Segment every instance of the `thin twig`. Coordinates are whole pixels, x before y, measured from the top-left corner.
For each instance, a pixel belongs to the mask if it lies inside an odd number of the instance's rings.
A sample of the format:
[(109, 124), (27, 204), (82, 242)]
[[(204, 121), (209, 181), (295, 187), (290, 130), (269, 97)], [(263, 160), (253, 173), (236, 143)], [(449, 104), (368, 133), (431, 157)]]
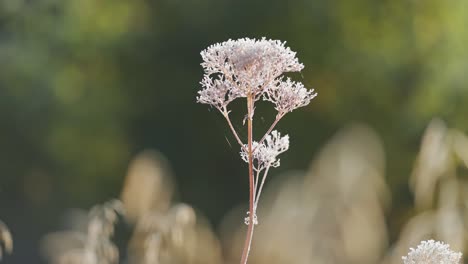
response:
[(229, 113), (226, 108), (227, 107), (224, 107), (221, 112), (225, 118), (232, 132), (238, 143), (245, 152), (247, 152), (247, 150), (245, 147), (245, 146), (239, 137), (238, 134), (233, 126), (231, 121), (229, 117)]
[(257, 194), (256, 195), (254, 207), (257, 208), (258, 203), (263, 187), (264, 183), (268, 173), (270, 166), (268, 166), (265, 171), (263, 175), (263, 177)]
[[(275, 119), (275, 120), (267, 131), (264, 135), (260, 140), (258, 143), (257, 147), (261, 145), (265, 139), (270, 133), (285, 114), (286, 113), (278, 113)], [(255, 152), (255, 149), (254, 150)]]
[(254, 189), (255, 190), (254, 193), (254, 202), (256, 199), (256, 191), (258, 187), (258, 184), (261, 170), (256, 170), (255, 180)]

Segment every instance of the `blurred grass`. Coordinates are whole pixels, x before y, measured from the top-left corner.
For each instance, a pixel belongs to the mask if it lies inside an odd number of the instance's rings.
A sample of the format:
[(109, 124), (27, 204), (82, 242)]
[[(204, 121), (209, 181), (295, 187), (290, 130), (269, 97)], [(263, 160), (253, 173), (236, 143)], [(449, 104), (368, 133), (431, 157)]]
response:
[[(466, 252), (468, 238), (467, 234), (468, 198), (466, 191), (468, 181), (459, 174), (461, 168), (466, 168), (467, 152), (460, 152), (458, 146), (468, 143), (468, 136), (455, 129), (448, 129), (441, 120), (433, 120), (426, 129), (416, 163), (409, 181), (414, 195), (414, 205), (401, 222), (401, 228), (392, 240), (389, 235), (387, 213), (395, 206), (385, 179), (385, 152), (379, 136), (368, 126), (355, 124), (344, 129), (330, 139), (312, 162), (308, 170), (287, 172), (269, 181), (263, 198), (258, 207), (259, 224), (256, 229), (249, 263), (263, 264), (302, 263), (368, 263), (397, 264), (402, 262), (401, 257), (423, 240), (436, 239), (448, 242), (455, 251)], [(174, 179), (162, 154), (152, 151), (145, 151), (135, 157), (130, 165), (121, 195), (122, 203), (114, 201), (93, 207), (89, 213), (71, 209), (64, 223), (68, 228), (45, 236), (41, 243), (42, 253), (49, 263), (63, 264), (78, 263), (119, 263), (130, 263), (141, 264), (152, 263), (167, 264), (184, 263), (201, 264), (238, 263), (246, 232), (246, 227), (243, 222), (247, 209), (246, 203), (232, 209), (225, 215), (217, 232), (201, 212), (194, 209), (191, 205), (178, 202), (174, 196)], [(117, 211), (120, 215), (130, 236), (126, 239), (113, 239)], [(114, 241), (121, 245), (118, 254)]]

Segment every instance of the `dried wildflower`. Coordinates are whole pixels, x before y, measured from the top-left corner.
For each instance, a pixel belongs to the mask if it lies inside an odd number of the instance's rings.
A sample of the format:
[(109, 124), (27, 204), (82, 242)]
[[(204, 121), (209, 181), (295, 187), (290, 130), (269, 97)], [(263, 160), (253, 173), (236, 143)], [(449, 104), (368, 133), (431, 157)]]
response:
[(312, 90), (307, 90), (302, 83), (297, 82), (293, 82), (289, 77), (285, 80), (279, 80), (275, 83), (267, 88), (265, 93), (263, 93), (263, 100), (272, 102), (275, 106), (275, 108), (280, 114), (284, 114), (292, 111), (300, 107), (308, 105), (313, 98), (318, 95)]
[[(254, 170), (259, 171), (269, 167), (276, 167), (280, 166), (280, 159), (278, 159), (278, 155), (288, 150), (289, 146), (289, 136), (287, 135), (281, 137), (281, 134), (275, 130), (265, 137), (265, 140), (261, 143), (253, 142), (253, 158), (255, 162), (254, 166)], [(243, 148), (240, 153), (243, 160), (248, 163), (248, 153)]]
[(426, 241), (422, 241), (420, 245), (415, 249), (410, 247), (410, 251), (407, 256), (402, 257), (404, 264), (459, 264), (462, 254), (463, 253), (455, 252), (450, 250), (449, 245), (442, 242), (431, 240)]
[(226, 80), (214, 80), (207, 76), (206, 75), (200, 83), (205, 89), (199, 91), (199, 97), (197, 98), (198, 102), (212, 105), (219, 109), (223, 108), (232, 101), (238, 97), (241, 97), (242, 95), (239, 90), (233, 89), (234, 84)]
[(204, 77), (201, 83), (204, 89), (200, 91), (197, 100), (200, 103), (208, 104), (218, 107), (223, 107), (233, 100), (239, 97), (247, 97), (247, 93), (252, 93), (256, 100), (265, 92), (265, 89), (273, 84), (282, 84), (276, 79), (286, 72), (296, 72), (302, 70), (304, 66), (300, 63), (296, 57), (296, 53), (291, 51), (290, 48), (284, 46), (286, 42), (281, 42), (277, 40), (267, 40), (263, 38), (259, 40), (245, 38), (237, 40), (229, 40), (225, 42), (212, 45), (200, 53), (204, 62), (201, 64), (205, 71)]
[[(277, 167), (281, 164), (278, 156), (289, 148), (289, 136), (281, 137), (279, 132), (272, 130), (285, 114), (308, 104), (317, 94), (311, 90), (307, 90), (302, 83), (291, 81), (288, 77), (285, 81), (281, 75), (286, 72), (300, 72), (304, 67), (296, 57), (296, 53), (285, 47), (285, 43), (277, 40), (255, 39), (244, 38), (237, 40), (230, 40), (212, 45), (200, 53), (203, 60), (202, 66), (205, 72), (204, 76), (201, 82), (203, 89), (198, 92), (197, 102), (211, 105), (220, 111), (226, 120), (234, 136), (241, 147), (241, 158), (249, 164), (249, 211), (245, 221), (248, 226), (246, 241), (242, 255), (241, 263), (246, 264), (253, 235), (253, 226), (258, 223), (256, 214), (256, 210), (259, 197), (270, 167)], [(255, 104), (260, 98), (273, 103), (278, 112), (274, 121), (262, 138), (258, 141), (253, 141), (253, 121)], [(247, 104), (247, 112), (243, 122), (247, 121), (247, 144), (243, 143), (230, 119), (228, 107), (229, 103), (238, 98), (246, 98)]]

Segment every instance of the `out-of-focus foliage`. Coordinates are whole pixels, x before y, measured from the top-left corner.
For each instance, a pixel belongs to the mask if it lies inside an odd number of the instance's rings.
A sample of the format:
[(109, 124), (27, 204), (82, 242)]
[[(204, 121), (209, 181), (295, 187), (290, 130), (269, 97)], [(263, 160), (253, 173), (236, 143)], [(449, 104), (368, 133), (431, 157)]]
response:
[(131, 222), (135, 222), (154, 211), (164, 212), (169, 210), (174, 193), (174, 188), (170, 171), (169, 166), (161, 154), (154, 152), (147, 151), (140, 154), (136, 157), (130, 165), (128, 170), (121, 197), (126, 209), (126, 216)]
[[(265, 198), (260, 204), (258, 216), (259, 220), (252, 251), (250, 263), (377, 263), (387, 246), (387, 234), (384, 213), (389, 201), (389, 193), (383, 178), (385, 162), (384, 152), (377, 136), (368, 128), (356, 126), (342, 132), (334, 137), (330, 143), (326, 145), (312, 165), (308, 172), (291, 176), (285, 175), (270, 186)], [(225, 235), (226, 250), (228, 258), (226, 263), (237, 263), (246, 228), (241, 228), (232, 235)], [(232, 214), (233, 219), (226, 219), (227, 223), (239, 223), (238, 219), (241, 215)], [(236, 225), (225, 224), (226, 234)]]
[[(160, 154), (147, 151), (137, 156), (130, 166), (125, 183), (122, 195), (122, 203), (115, 201), (109, 202), (101, 206), (95, 206), (90, 212), (88, 217), (78, 217), (76, 212), (67, 222), (72, 225), (72, 230), (55, 232), (47, 235), (41, 242), (43, 255), (48, 259), (48, 263), (59, 264), (113, 264), (122, 262), (132, 264), (173, 264), (177, 263), (208, 264), (217, 264), (222, 263), (221, 247), (219, 241), (206, 220), (189, 205), (180, 203), (174, 205), (172, 198), (173, 189), (172, 180), (165, 161)], [(125, 247), (124, 254), (118, 254), (118, 250), (111, 240), (116, 220), (116, 212), (122, 213), (126, 221), (131, 224), (133, 232), (129, 240), (124, 242)], [(87, 234), (80, 231), (80, 226), (87, 226)]]
[[(465, 225), (468, 215), (466, 203), (466, 180), (461, 179), (457, 172), (459, 168), (467, 168), (461, 161), (466, 159), (466, 153), (459, 153), (453, 146), (468, 139), (461, 131), (446, 128), (441, 120), (433, 120), (427, 128), (411, 180), (415, 197), (415, 214), (408, 219), (395, 242), (389, 241), (386, 214), (392, 206), (390, 193), (385, 178), (385, 152), (379, 137), (371, 128), (361, 125), (354, 125), (339, 132), (325, 145), (306, 172), (300, 171), (286, 173), (268, 184), (264, 199), (259, 206), (257, 227), (249, 263), (258, 264), (307, 263), (325, 263), (398, 264), (411, 247), (426, 239), (435, 238), (448, 242), (455, 251), (467, 252), (468, 233)], [(136, 157), (130, 166), (122, 193), (124, 209), (120, 209), (133, 230), (130, 238), (123, 242), (121, 261), (131, 264), (169, 264), (184, 263), (203, 264), (238, 263), (244, 240), (246, 228), (242, 220), (246, 209), (244, 205), (228, 213), (222, 222), (220, 232), (216, 234), (203, 216), (187, 204), (173, 203), (174, 185), (165, 160), (158, 153), (146, 151)], [(117, 263), (115, 246), (109, 239), (114, 230), (113, 225), (115, 219), (114, 202), (92, 210), (89, 219), (84, 221), (88, 228), (87, 236), (79, 231), (60, 232), (47, 235), (43, 241), (44, 252), (51, 262), (59, 264), (76, 263)], [(69, 218), (77, 231), (81, 225), (76, 214)], [(432, 201), (435, 196), (439, 199), (436, 203)], [(446, 162), (449, 155), (453, 162)]]
[[(162, 264), (178, 263), (211, 264), (221, 263), (221, 248), (219, 242), (208, 223), (201, 214), (196, 212), (190, 205), (179, 203), (173, 204), (173, 189), (172, 180), (165, 161), (158, 153), (145, 152), (136, 157), (128, 172), (122, 195), (126, 210), (130, 213), (128, 217), (135, 225), (128, 249), (129, 262), (145, 264), (157, 263)], [(138, 213), (134, 213), (138, 207)]]
[[(460, 161), (467, 163), (464, 133), (468, 128), (465, 115), (468, 111), (468, 48), (468, 2), (464, 0), (442, 1), (375, 1), (365, 0), (269, 1), (161, 0), (155, 1), (133, 0), (0, 0), (0, 215), (15, 235), (15, 252), (7, 261), (14, 263), (37, 263), (37, 240), (47, 231), (55, 230), (61, 210), (75, 206), (88, 208), (97, 201), (117, 196), (123, 183), (124, 171), (131, 157), (145, 148), (155, 148), (161, 151), (172, 164), (179, 186), (181, 200), (205, 212), (210, 220), (219, 223), (226, 211), (247, 198), (247, 180), (236, 153), (229, 147), (234, 142), (219, 116), (194, 103), (201, 75), (199, 52), (212, 43), (243, 37), (263, 37), (285, 40), (306, 66), (299, 79), (309, 88), (315, 88), (319, 95), (309, 107), (282, 120), (279, 127), (292, 136), (291, 151), (282, 160), (282, 170), (305, 169), (314, 154), (333, 133), (351, 121), (361, 121), (370, 125), (381, 136), (387, 159), (384, 174), (393, 197), (392, 207), (385, 215), (388, 221), (390, 242), (394, 242), (407, 219), (413, 214), (407, 179), (418, 151), (420, 137), (429, 121), (436, 116), (460, 131), (447, 137), (442, 126), (432, 123), (437, 129), (424, 137), (440, 137), (441, 148), (446, 140), (452, 141), (450, 149), (444, 149), (447, 160), (429, 165), (437, 166)], [(423, 157), (418, 159), (412, 178), (417, 212), (424, 213), (440, 199), (456, 199), (436, 191), (441, 180), (454, 171), (431, 171), (422, 182), (416, 175), (422, 172)], [(137, 219), (143, 210), (160, 208), (156, 201), (132, 208), (133, 219)], [(258, 118), (258, 132), (270, 122)], [(243, 115), (234, 116), (236, 126), (241, 126)], [(419, 214), (413, 220), (429, 225)], [(260, 104), (255, 113), (261, 118), (263, 109)], [(462, 186), (459, 179), (447, 186)], [(460, 170), (457, 175), (463, 179), (467, 171)], [(153, 190), (143, 189), (142, 194)]]
[(84, 223), (87, 227), (85, 232), (76, 230), (57, 232), (46, 236), (43, 242), (44, 254), (50, 264), (78, 264), (82, 263), (93, 264), (112, 264), (119, 263), (119, 252), (117, 246), (111, 241), (114, 234), (114, 226), (118, 219), (119, 214), (122, 215), (124, 211), (122, 204), (118, 200), (114, 200), (100, 205), (95, 206), (89, 211), (89, 215)]
[(466, 152), (460, 150), (468, 139), (465, 133), (455, 129), (447, 128), (443, 121), (435, 119), (431, 122), (425, 132), (416, 164), (410, 179), (415, 199), (415, 215), (411, 217), (403, 228), (399, 239), (395, 245), (392, 252), (388, 257), (388, 263), (396, 263), (400, 255), (404, 254), (408, 247), (416, 245), (420, 241), (432, 237), (436, 237), (450, 244), (452, 249), (463, 252), (467, 252), (468, 230), (465, 224), (468, 220), (467, 189), (468, 184), (465, 173), (467, 167), (464, 161), (467, 157)]

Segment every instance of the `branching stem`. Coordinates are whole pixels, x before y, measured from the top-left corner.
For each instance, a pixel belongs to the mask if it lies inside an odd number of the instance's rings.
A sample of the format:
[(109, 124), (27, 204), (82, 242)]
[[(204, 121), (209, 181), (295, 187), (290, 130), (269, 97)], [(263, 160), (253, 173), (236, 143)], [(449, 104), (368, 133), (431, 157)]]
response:
[[(267, 131), (264, 135), (259, 141), (257, 146), (260, 146), (268, 135), (269, 135), (276, 125), (281, 119), (285, 114), (286, 113), (278, 113), (276, 116), (275, 120)], [(254, 150), (255, 152), (255, 149)]]
[(248, 227), (245, 241), (240, 264), (246, 264), (248, 257), (252, 241), (255, 222), (254, 221), (255, 212), (254, 207), (254, 197), (255, 193), (254, 186), (253, 160), (253, 151), (252, 147), (253, 137), (253, 120), (254, 100), (254, 96), (251, 92), (247, 96), (247, 101), (248, 123), (248, 150), (249, 178), (249, 216)]
[(229, 116), (229, 112), (227, 111), (226, 107), (224, 107), (221, 112), (225, 118), (232, 132), (238, 143), (241, 147), (243, 150), (247, 152), (245, 146), (239, 137), (238, 134), (233, 126)]

